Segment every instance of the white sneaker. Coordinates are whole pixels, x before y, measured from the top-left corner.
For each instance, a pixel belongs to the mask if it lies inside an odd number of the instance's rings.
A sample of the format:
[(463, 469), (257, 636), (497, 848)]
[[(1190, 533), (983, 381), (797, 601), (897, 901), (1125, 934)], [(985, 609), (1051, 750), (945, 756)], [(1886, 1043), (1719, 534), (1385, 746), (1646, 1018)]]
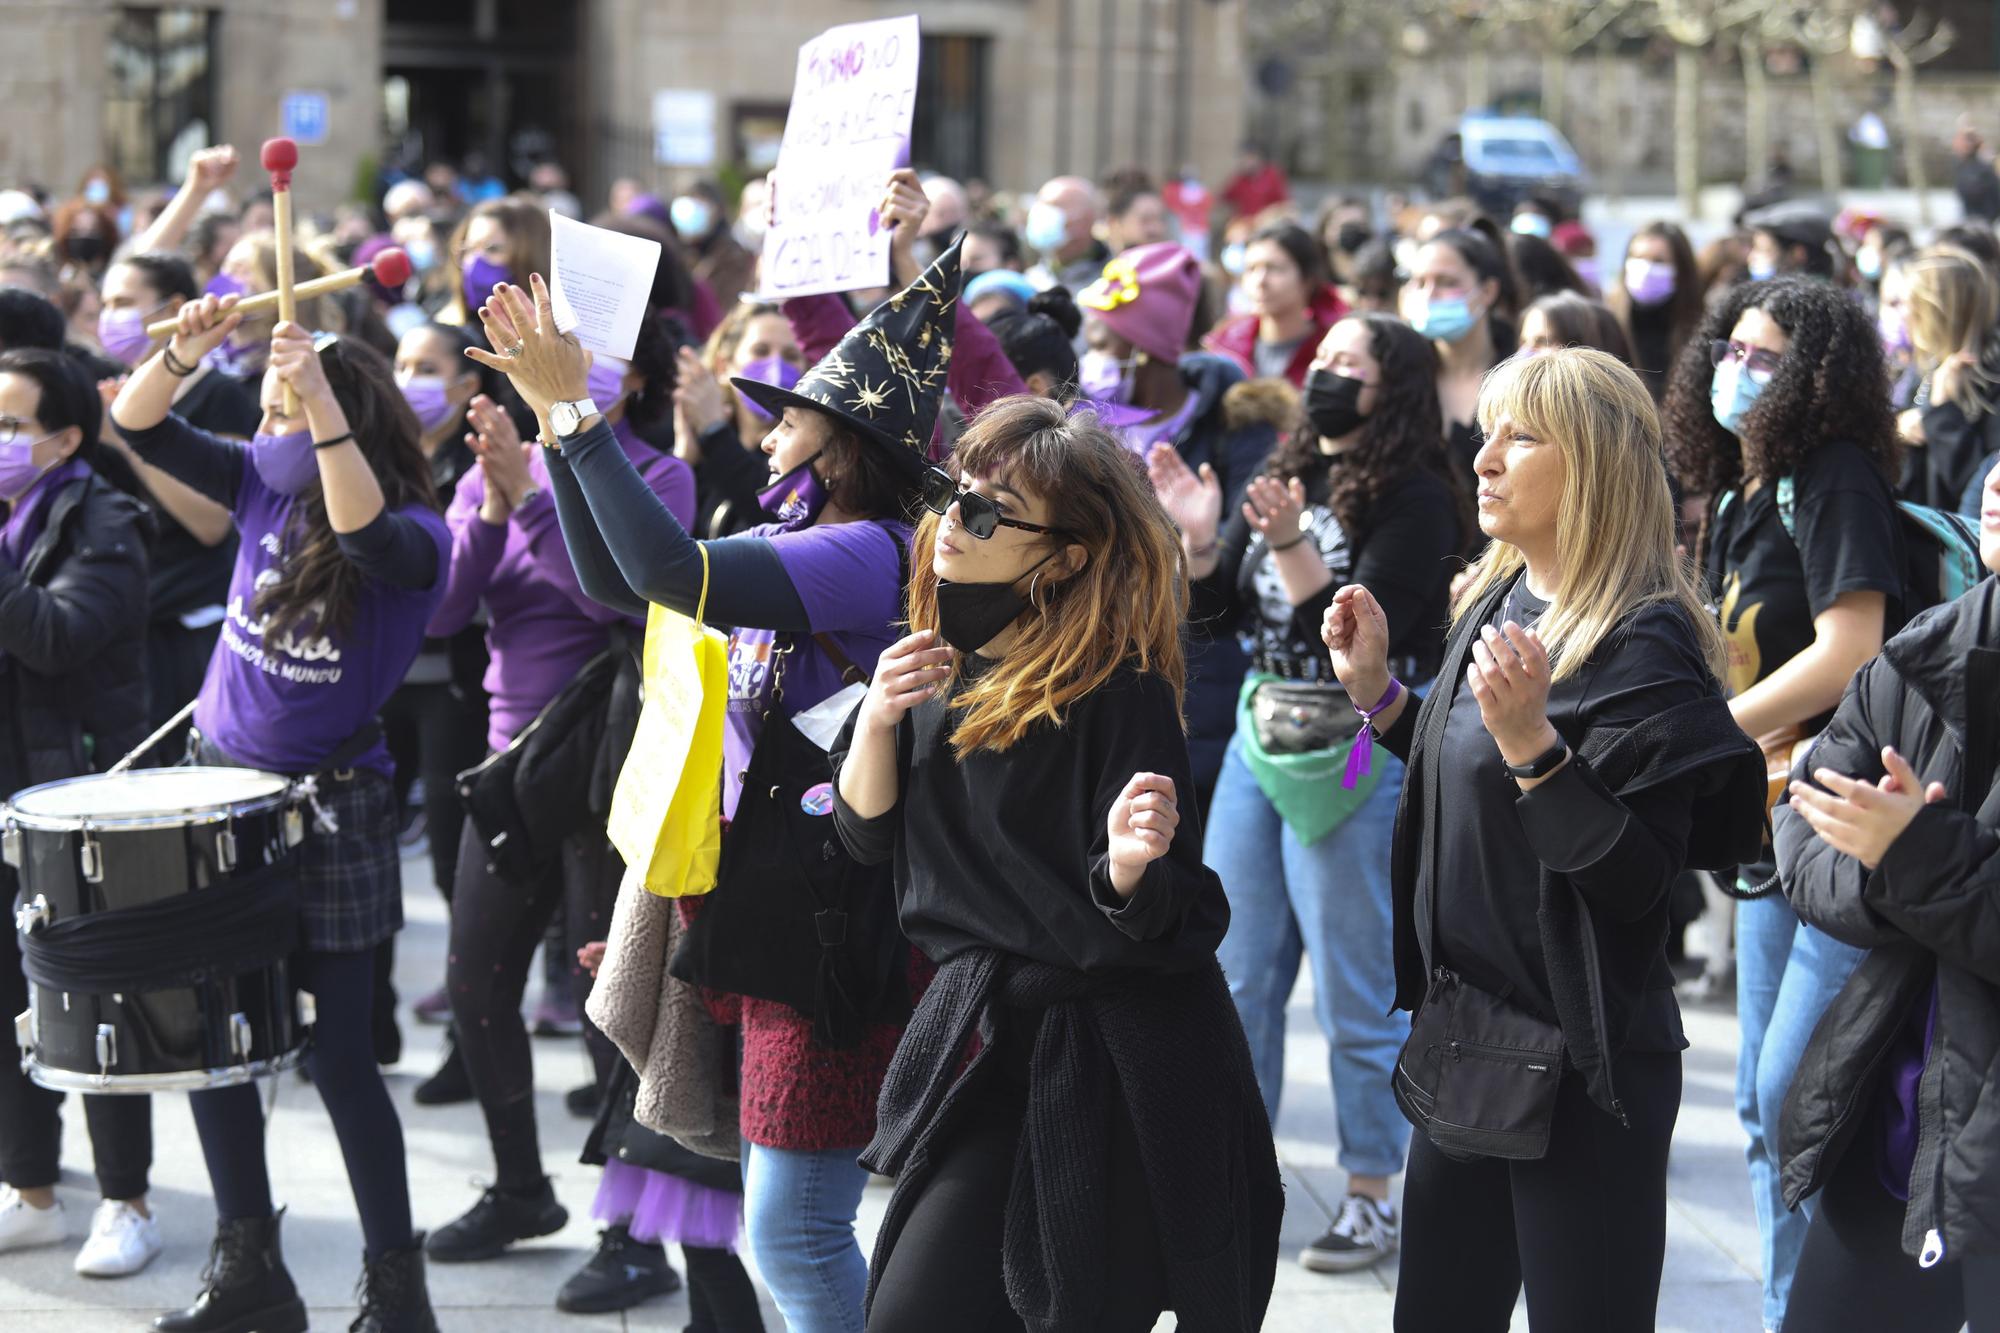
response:
[(59, 1199), (49, 1209), (38, 1209), (29, 1204), (12, 1185), (0, 1185), (0, 1252), (61, 1243), (66, 1237), (66, 1222), (62, 1203)]
[(162, 1251), (162, 1245), (157, 1220), (143, 1215), (128, 1202), (107, 1200), (100, 1202), (94, 1214), (89, 1236), (76, 1258), (74, 1267), (77, 1274), (90, 1277), (109, 1278), (129, 1276), (142, 1270)]

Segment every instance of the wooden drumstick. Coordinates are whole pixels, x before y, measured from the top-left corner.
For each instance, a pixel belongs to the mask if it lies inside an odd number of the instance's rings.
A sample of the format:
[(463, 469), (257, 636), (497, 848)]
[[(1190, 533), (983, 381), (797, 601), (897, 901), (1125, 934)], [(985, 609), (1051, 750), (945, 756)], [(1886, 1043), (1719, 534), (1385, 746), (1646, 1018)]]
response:
[[(293, 321), (297, 318), (294, 283), (292, 203), (290, 194), (291, 176), (298, 160), (298, 150), (295, 141), (285, 136), (266, 140), (261, 151), (261, 164), (271, 175), (276, 243), (278, 312), (280, 321)], [(287, 419), (296, 418), (299, 409), (296, 395), (290, 383), (283, 384), (282, 412)]]
[[(392, 246), (383, 250), (367, 265), (356, 267), (294, 285), (293, 294), (295, 301), (306, 300), (352, 287), (371, 277), (391, 292), (399, 292), (412, 274), (412, 266), (405, 252)], [(279, 306), (279, 293), (273, 291), (243, 298), (232, 309), (233, 313), (249, 316), (261, 314)], [(147, 334), (155, 339), (171, 335), (178, 329), (178, 314), (147, 325)]]

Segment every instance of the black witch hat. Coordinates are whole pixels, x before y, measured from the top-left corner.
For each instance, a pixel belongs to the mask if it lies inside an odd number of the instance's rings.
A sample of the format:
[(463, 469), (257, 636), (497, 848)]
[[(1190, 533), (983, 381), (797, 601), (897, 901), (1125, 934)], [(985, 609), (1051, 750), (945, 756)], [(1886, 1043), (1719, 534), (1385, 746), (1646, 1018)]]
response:
[(843, 336), (840, 342), (789, 390), (755, 380), (731, 377), (734, 388), (776, 417), (787, 407), (802, 406), (826, 413), (883, 447), (913, 473), (925, 465), (952, 354), (956, 311), (961, 286), (960, 241), (945, 251), (908, 287), (885, 300)]

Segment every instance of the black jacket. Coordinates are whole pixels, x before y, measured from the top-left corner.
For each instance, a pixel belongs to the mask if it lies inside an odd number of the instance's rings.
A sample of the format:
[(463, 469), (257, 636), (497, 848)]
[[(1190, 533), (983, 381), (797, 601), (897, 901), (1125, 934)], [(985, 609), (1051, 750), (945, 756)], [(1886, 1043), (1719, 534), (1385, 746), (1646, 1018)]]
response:
[(107, 768), (145, 737), (147, 716), (146, 653), (148, 546), (154, 521), (144, 506), (94, 474), (67, 483), (50, 502), (43, 530), (16, 570), (0, 561), (0, 687), (4, 691), (7, 743), (0, 751), (0, 797), (30, 786)]
[[(1588, 911), (1586, 891), (1571, 891), (1592, 869), (1633, 864), (1632, 846), (1652, 838), (1640, 821), (1627, 813), (1617, 840), (1601, 849), (1591, 864), (1563, 873), (1541, 866), (1538, 913), (1543, 956), (1568, 1062), (1582, 1075), (1593, 1102), (1623, 1120), (1610, 1069), (1646, 991), (1670, 979), (1663, 973), (1668, 889), (1680, 870), (1731, 867), (1754, 856), (1762, 841), (1765, 777), (1761, 753), (1733, 722), (1718, 686), (1710, 693), (1628, 728), (1598, 726), (1564, 738), (1574, 750), (1571, 764), (1602, 799), (1617, 801), (1666, 783), (1691, 779), (1696, 784), (1692, 823), (1681, 865), (1665, 869), (1644, 913), (1627, 920)], [(1408, 765), (1391, 852), (1393, 942), (1397, 982), (1395, 1008), (1416, 1010), (1429, 977), (1425, 943), (1431, 906), (1418, 895), (1424, 838), (1446, 814), (1447, 794), (1433, 754), (1443, 739), (1454, 686), (1463, 679), (1478, 628), (1487, 624), (1513, 582), (1499, 585), (1456, 621), (1435, 686), (1420, 707), (1408, 706), (1381, 740)]]
[(1874, 782), (1883, 773), (1879, 750), (1893, 744), (1925, 780), (1945, 783), (1949, 798), (1920, 812), (1873, 872), (1829, 847), (1787, 806), (1776, 812), (1775, 843), (1785, 891), (1802, 918), (1836, 938), (1869, 951), (1819, 1023), (1798, 1066), (1781, 1118), (1782, 1187), (1791, 1206), (1820, 1189), (1882, 1095), (1879, 1073), (1911, 1013), (1937, 987), (1936, 1025), (1918, 1094), (1920, 1130), (1903, 1233), (1904, 1249), (1916, 1256), (1934, 1231), (1947, 1257), (1959, 1252), (2000, 1255), (2000, 927), (2000, 605), (2000, 581), (1989, 577), (1962, 598), (1923, 613), (1863, 667), (1795, 776), (1823, 767)]

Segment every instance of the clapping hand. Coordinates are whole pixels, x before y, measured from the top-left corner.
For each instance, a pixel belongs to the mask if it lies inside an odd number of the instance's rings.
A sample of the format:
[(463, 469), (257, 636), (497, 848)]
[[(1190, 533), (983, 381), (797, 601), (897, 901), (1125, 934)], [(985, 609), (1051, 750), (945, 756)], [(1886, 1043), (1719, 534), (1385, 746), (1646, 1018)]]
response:
[(1882, 757), (1886, 771), (1880, 782), (1874, 784), (1820, 767), (1812, 775), (1825, 791), (1804, 782), (1792, 781), (1790, 805), (1833, 850), (1853, 857), (1865, 867), (1874, 871), (1891, 846), (1925, 805), (1940, 802), (1949, 795), (1941, 782), (1924, 785), (1909, 763), (1892, 747), (1884, 747)]
[(1297, 477), (1285, 482), (1266, 474), (1252, 479), (1247, 486), (1242, 511), (1251, 528), (1262, 536), (1270, 549), (1288, 548), (1300, 539), (1302, 514), (1307, 500), (1303, 484)]
[(1221, 482), (1210, 465), (1203, 463), (1198, 473), (1191, 469), (1171, 443), (1162, 441), (1154, 445), (1147, 456), (1148, 473), (1157, 495), (1168, 514), (1182, 531), (1190, 548), (1200, 549), (1213, 545), (1219, 527), (1223, 496)]
[(725, 420), (727, 412), (721, 386), (694, 349), (682, 346), (677, 355), (677, 375), (673, 398), (676, 417), (676, 454), (692, 465), (701, 461), (699, 440), (701, 436)]
[(575, 334), (558, 332), (547, 285), (539, 273), (530, 277), (531, 291), (512, 284), (499, 284), (478, 313), (493, 352), (468, 347), (466, 356), (507, 376), (520, 396), (546, 424), (550, 407), (557, 402), (574, 401), (588, 396), (588, 370), (592, 359)]
[(1549, 751), (1560, 739), (1546, 715), (1552, 673), (1547, 652), (1537, 633), (1509, 620), (1499, 629), (1486, 625), (1472, 645), (1472, 660), (1467, 669), (1467, 683), (1478, 703), (1483, 724), (1495, 741), (1506, 763), (1524, 766)]
[(485, 394), (475, 396), (468, 408), (468, 422), (473, 428), (464, 438), (478, 460), (485, 488), (481, 516), (490, 523), (501, 524), (518, 507), (527, 490), (534, 486), (532, 452), (535, 446), (523, 442), (509, 416)]
[(1389, 632), (1385, 613), (1367, 589), (1357, 583), (1338, 588), (1322, 619), (1322, 640), (1328, 649), (1334, 673), (1352, 700), (1369, 708), (1388, 692), (1390, 677), (1387, 663)]
[(1146, 866), (1169, 852), (1179, 821), (1176, 787), (1172, 779), (1161, 774), (1136, 773), (1113, 802), (1107, 818), (1108, 847), (1107, 852), (1113, 887), (1122, 897), (1129, 897), (1137, 888)]

